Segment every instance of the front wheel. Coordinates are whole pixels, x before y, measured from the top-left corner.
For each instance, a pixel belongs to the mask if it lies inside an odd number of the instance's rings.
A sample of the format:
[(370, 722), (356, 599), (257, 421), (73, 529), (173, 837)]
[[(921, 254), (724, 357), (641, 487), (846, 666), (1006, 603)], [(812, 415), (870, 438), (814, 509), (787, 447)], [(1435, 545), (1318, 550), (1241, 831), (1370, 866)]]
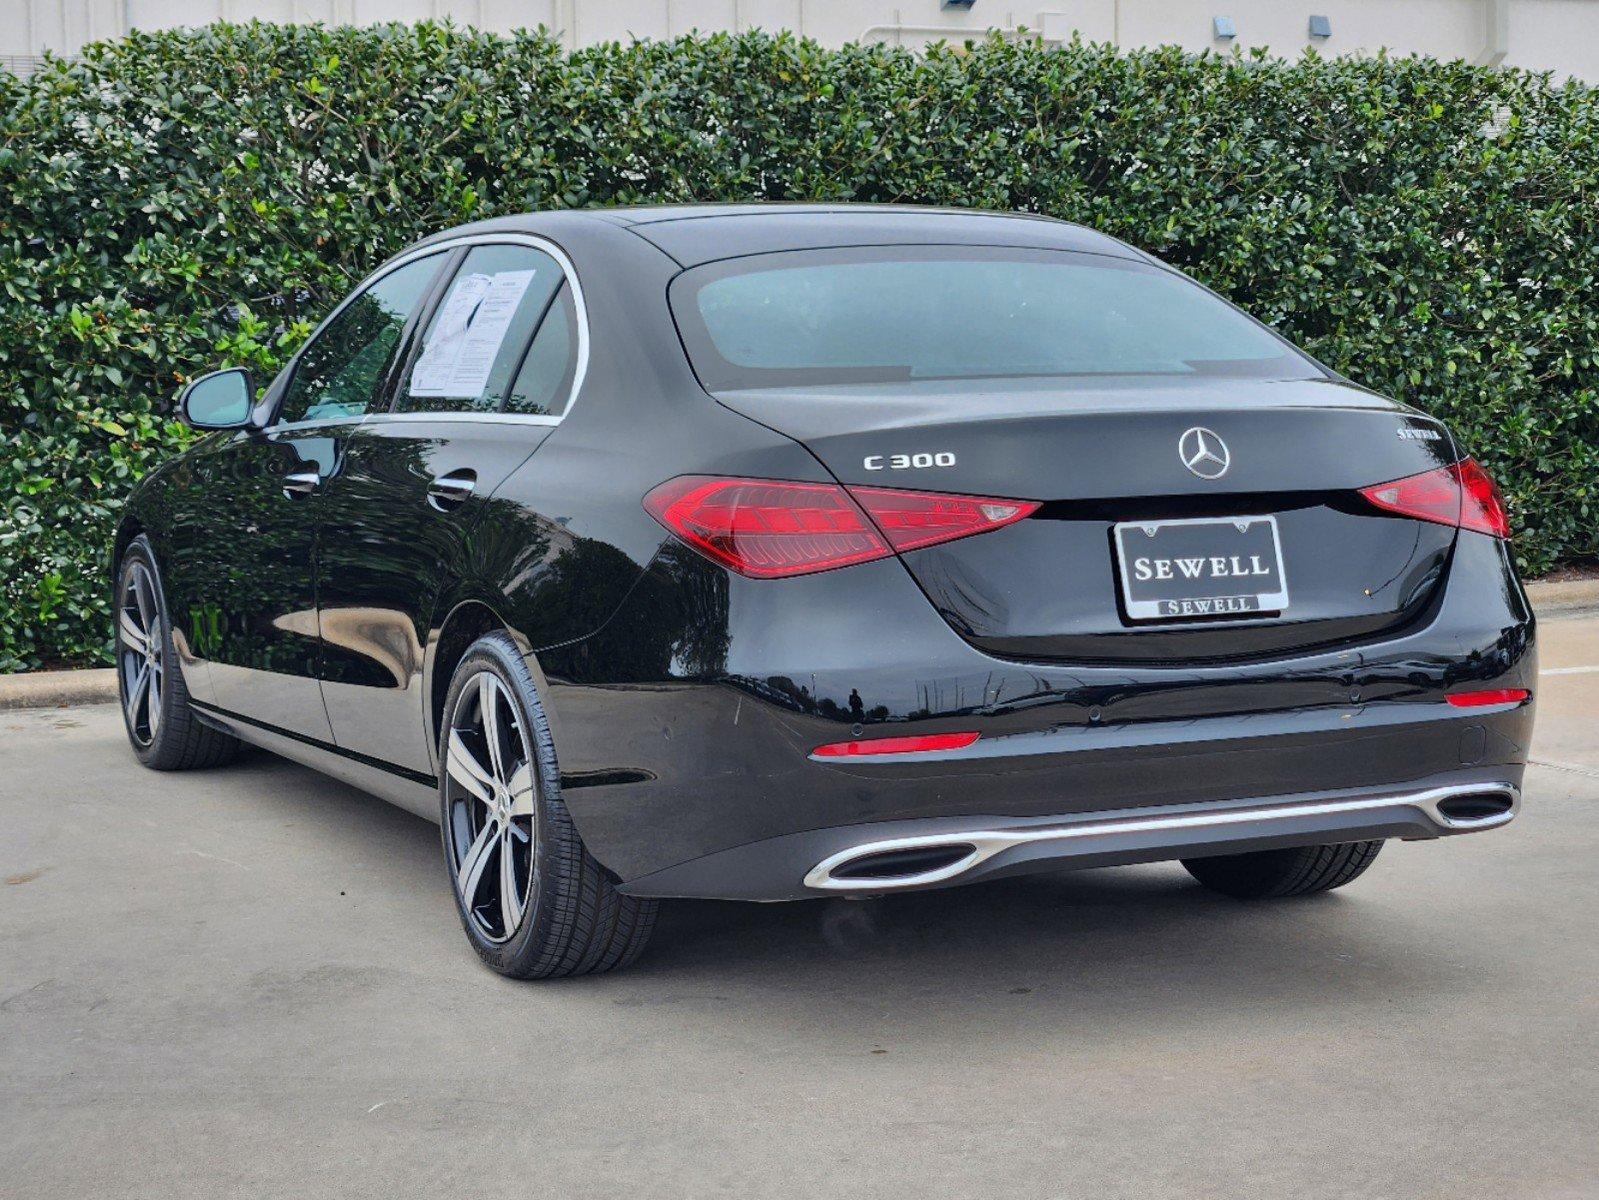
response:
[(508, 635), (493, 632), (471, 645), (454, 674), (441, 721), (441, 821), (444, 855), (458, 912), (469, 941), (486, 964), (510, 978), (539, 978), (600, 972), (626, 966), (642, 952), (655, 918), (656, 902), (623, 895), (586, 849), (561, 798), (559, 776), (549, 726), (526, 663)]
[(1240, 899), (1280, 898), (1327, 891), (1352, 882), (1367, 870), (1384, 844), (1379, 840), (1303, 847), (1183, 860), (1183, 865), (1195, 879), (1210, 889)]
[(142, 765), (159, 770), (183, 770), (219, 766), (235, 758), (241, 745), (233, 736), (201, 723), (190, 703), (174, 643), (154, 553), (147, 538), (142, 534), (131, 542), (118, 567), (114, 641), (120, 702), (131, 747)]

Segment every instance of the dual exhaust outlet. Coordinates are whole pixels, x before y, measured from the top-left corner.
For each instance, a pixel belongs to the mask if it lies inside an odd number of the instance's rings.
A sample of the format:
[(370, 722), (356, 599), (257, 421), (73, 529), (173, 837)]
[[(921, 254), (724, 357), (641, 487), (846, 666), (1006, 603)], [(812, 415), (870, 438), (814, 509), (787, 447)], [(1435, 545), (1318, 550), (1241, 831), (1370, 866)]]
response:
[(842, 850), (822, 860), (805, 876), (805, 886), (822, 891), (871, 893), (936, 885), (957, 879), (1000, 855), (1020, 847), (1041, 846), (1068, 866), (1071, 858), (1090, 855), (1136, 839), (1158, 846), (1161, 833), (1174, 834), (1174, 846), (1191, 847), (1193, 830), (1213, 831), (1218, 842), (1279, 833), (1290, 823), (1325, 817), (1331, 825), (1327, 840), (1337, 840), (1337, 819), (1360, 814), (1375, 816), (1385, 810), (1428, 826), (1438, 836), (1485, 830), (1509, 823), (1519, 810), (1520, 791), (1509, 782), (1447, 786), (1410, 793), (1301, 801), (1254, 807), (1228, 807), (1152, 814), (1087, 817), (1072, 824), (964, 831), (873, 840)]

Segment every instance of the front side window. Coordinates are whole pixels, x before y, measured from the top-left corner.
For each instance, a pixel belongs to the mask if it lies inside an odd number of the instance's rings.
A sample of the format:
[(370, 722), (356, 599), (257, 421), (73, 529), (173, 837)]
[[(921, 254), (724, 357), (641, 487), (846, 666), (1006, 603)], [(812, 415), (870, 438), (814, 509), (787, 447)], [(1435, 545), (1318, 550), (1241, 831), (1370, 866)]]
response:
[(420, 258), (388, 273), (346, 304), (301, 352), (277, 416), (282, 423), (362, 416), (378, 404), (407, 320), (422, 301), (443, 257), (438, 253)]
[(1141, 262), (1087, 254), (988, 247), (930, 246), (834, 249), (754, 256), (688, 271), (671, 286), (672, 307), (696, 371), (709, 390), (946, 379), (1116, 375), (1161, 375), (1227, 378), (1320, 378), (1324, 372), (1265, 328), (1182, 276)]
[(534, 331), (540, 327), (565, 276), (553, 257), (529, 246), (508, 245), (476, 245), (465, 257), (431, 318), (398, 396), (396, 412), (499, 412), (512, 394)]

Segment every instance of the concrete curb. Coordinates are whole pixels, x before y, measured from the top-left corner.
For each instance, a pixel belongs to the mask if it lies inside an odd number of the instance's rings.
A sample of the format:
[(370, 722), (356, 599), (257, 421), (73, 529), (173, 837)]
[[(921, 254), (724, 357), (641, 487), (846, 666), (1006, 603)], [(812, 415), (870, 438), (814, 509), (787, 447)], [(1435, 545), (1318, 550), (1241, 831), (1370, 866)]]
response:
[[(37, 672), (0, 676), (0, 711), (7, 710), (114, 702), (117, 698), (117, 677), (114, 669), (102, 669)], [(1599, 611), (1599, 579), (1528, 584), (1527, 591), (1537, 613), (1542, 617), (1574, 616)]]
[(1599, 578), (1531, 583), (1525, 588), (1537, 614), (1541, 617), (1567, 616), (1599, 611)]
[(0, 676), (0, 710), (91, 704), (116, 701), (118, 695), (116, 670), (109, 668), (99, 669), (35, 672)]

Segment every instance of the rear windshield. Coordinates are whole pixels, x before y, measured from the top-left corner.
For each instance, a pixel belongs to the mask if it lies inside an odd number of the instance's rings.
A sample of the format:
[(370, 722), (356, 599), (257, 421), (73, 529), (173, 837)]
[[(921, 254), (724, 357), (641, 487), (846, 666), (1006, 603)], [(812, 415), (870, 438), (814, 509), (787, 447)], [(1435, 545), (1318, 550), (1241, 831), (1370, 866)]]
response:
[(709, 390), (938, 379), (1123, 375), (1201, 376), (1223, 378), (1320, 378), (1325, 373), (1279, 337), (1204, 289), (1175, 273), (1138, 262), (1067, 252), (935, 246), (837, 249), (753, 256), (686, 271), (671, 287), (672, 306), (697, 374)]

